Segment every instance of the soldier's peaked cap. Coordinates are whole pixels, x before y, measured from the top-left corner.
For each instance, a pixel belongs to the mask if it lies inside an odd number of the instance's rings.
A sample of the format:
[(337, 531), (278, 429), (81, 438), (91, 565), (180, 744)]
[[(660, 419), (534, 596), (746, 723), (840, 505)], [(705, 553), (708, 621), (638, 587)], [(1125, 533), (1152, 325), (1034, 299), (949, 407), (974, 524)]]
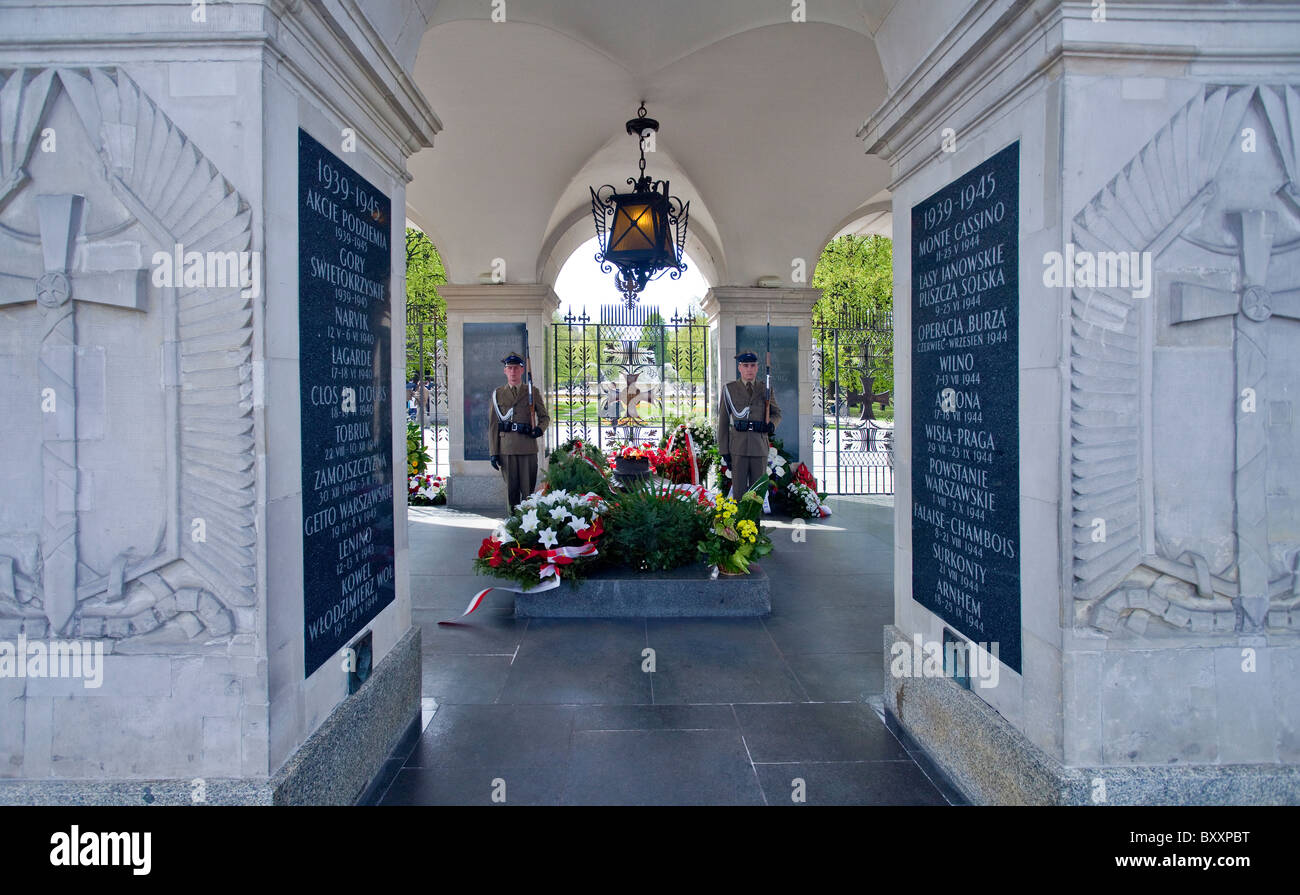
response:
[(511, 353), (502, 358), (502, 364), (508, 366), (525, 366), (525, 360), (516, 354)]
[(758, 363), (758, 356), (752, 352), (746, 352), (736, 355), (735, 359), (740, 363)]

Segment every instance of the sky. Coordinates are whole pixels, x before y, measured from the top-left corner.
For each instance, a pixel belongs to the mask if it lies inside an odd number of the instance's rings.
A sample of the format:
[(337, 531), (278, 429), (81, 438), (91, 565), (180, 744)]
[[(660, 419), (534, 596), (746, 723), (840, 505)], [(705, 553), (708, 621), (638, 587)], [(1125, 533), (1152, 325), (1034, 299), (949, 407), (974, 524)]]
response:
[[(603, 274), (594, 257), (598, 250), (598, 240), (593, 236), (569, 257), (562, 268), (555, 286), (555, 291), (561, 302), (560, 314), (573, 310), (579, 313), (584, 306), (591, 317), (596, 319), (600, 305), (622, 303), (622, 296), (614, 286), (615, 273)], [(638, 306), (657, 306), (665, 319), (670, 319), (675, 311), (685, 313), (693, 303), (700, 303), (709, 287), (688, 253), (686, 257), (687, 270), (679, 280), (672, 280), (669, 274), (664, 274), (660, 279), (649, 284), (642, 294)]]

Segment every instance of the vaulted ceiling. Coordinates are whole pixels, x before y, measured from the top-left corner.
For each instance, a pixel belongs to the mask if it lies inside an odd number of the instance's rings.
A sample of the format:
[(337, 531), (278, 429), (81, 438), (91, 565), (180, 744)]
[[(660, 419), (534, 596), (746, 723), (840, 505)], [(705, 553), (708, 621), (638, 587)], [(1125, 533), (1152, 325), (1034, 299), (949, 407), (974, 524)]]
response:
[[(876, 43), (898, 0), (811, 0), (803, 22), (791, 21), (798, 5), (780, 0), (417, 0), (400, 21), (376, 22), (377, 29), (390, 32), (398, 58), (414, 56), (413, 77), (444, 124), (436, 144), (409, 161), (408, 214), (437, 244), (453, 282), (472, 283), (504, 258), (507, 282), (553, 282), (568, 255), (593, 234), (588, 187), (611, 183), (621, 188), (636, 171), (637, 143), (623, 128), (642, 100), (662, 126), (646, 173), (671, 181), (673, 194), (691, 202), (691, 253), (713, 285), (751, 285), (764, 275), (790, 282), (794, 259), (804, 259), (810, 272), (825, 243), (839, 232), (887, 231), (887, 165), (867, 155), (854, 134), (886, 95), (886, 75)], [(949, 9), (967, 5), (966, 0), (925, 0)]]

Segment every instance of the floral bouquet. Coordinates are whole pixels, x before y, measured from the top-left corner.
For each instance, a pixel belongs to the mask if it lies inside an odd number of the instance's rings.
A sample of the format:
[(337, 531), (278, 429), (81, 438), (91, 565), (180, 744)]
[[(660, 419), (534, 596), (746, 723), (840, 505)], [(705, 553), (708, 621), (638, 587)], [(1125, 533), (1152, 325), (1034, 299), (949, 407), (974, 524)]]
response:
[(831, 510), (823, 502), (827, 495), (816, 490), (818, 485), (804, 463), (799, 463), (789, 481), (785, 483), (786, 497), (784, 502), (792, 516), (800, 518), (824, 518), (831, 516)]
[(759, 521), (763, 506), (763, 495), (769, 486), (769, 479), (765, 477), (757, 483), (738, 500), (719, 495), (715, 500), (711, 523), (704, 540), (697, 548), (717, 572), (729, 574), (748, 574), (750, 564), (755, 560), (771, 553), (773, 548), (771, 540), (764, 532)]
[(418, 424), (408, 421), (407, 428), (407, 447), (408, 475), (413, 476), (424, 473), (431, 458), (424, 446)]
[[(682, 454), (671, 461), (671, 470), (660, 475), (676, 483), (691, 483), (690, 453), (693, 449), (698, 482), (705, 482), (719, 457), (713, 426), (706, 420), (687, 420), (680, 417), (673, 417), (661, 436), (659, 447), (668, 450), (670, 454)], [(685, 453), (681, 453), (684, 445)]]
[(573, 493), (595, 493), (604, 498), (610, 497), (610, 468), (605, 456), (597, 446), (574, 439), (552, 453), (549, 458), (544, 490), (548, 492), (561, 489)]
[(615, 467), (618, 459), (648, 460), (652, 471), (667, 462), (668, 456), (667, 451), (656, 448), (651, 442), (645, 442), (639, 445), (623, 444), (614, 446), (608, 456), (608, 462), (611, 469)]
[(784, 450), (780, 440), (774, 440), (774, 444), (769, 448), (768, 469), (772, 484), (770, 496), (772, 505), (795, 518), (815, 519), (829, 517), (832, 511), (823, 503), (828, 494), (817, 491), (817, 482), (803, 462), (797, 463)]
[(553, 577), (557, 584), (563, 573), (572, 579), (578, 577), (580, 568), (598, 555), (596, 543), (604, 533), (602, 517), (608, 508), (604, 499), (594, 492), (578, 495), (562, 490), (554, 490), (544, 495), (536, 494), (521, 502), (511, 515), (482, 544), (474, 564), (477, 573), (512, 580), (530, 589), (541, 585), (545, 579)]
[(438, 506), (445, 505), (447, 500), (446, 491), (447, 478), (424, 473), (408, 475), (408, 506)]

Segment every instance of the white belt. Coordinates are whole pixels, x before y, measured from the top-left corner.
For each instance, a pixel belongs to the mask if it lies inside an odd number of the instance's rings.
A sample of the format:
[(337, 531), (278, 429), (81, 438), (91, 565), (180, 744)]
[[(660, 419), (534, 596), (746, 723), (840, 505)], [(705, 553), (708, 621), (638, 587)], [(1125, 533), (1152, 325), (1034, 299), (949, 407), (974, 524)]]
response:
[(495, 390), (492, 394), (492, 401), (496, 414), (501, 422), (506, 422), (512, 419), (514, 415), (515, 410), (512, 406), (508, 414), (503, 414), (500, 409)]
[(728, 388), (724, 385), (724, 397), (727, 403), (733, 417), (738, 420), (743, 420), (747, 419), (752, 409), (752, 406), (746, 406), (743, 412), (737, 411)]

